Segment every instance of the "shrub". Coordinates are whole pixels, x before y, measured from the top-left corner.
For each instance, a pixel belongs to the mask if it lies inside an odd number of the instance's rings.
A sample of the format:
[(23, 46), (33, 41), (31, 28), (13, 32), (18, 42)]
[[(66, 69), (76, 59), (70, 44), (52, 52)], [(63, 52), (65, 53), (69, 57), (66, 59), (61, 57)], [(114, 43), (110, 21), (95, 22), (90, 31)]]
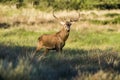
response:
[(27, 6), (29, 4), (33, 5), (35, 8), (40, 8), (38, 9), (45, 10), (50, 9), (50, 8), (59, 10), (64, 9), (72, 10), (75, 9), (75, 10), (82, 9), (95, 9), (93, 8), (102, 9), (119, 9), (120, 7), (120, 5), (119, 0), (113, 0), (115, 1), (111, 0), (95, 0), (97, 1), (93, 0), (0, 0), (1, 3), (13, 4), (17, 4), (16, 6), (17, 8)]

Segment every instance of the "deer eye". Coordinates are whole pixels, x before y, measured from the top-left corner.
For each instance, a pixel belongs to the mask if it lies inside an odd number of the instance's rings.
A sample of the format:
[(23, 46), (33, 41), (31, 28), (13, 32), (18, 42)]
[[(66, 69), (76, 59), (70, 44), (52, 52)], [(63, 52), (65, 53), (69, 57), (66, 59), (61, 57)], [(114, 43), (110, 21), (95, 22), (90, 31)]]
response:
[(66, 23), (67, 26), (71, 26), (71, 23), (69, 22)]
[(66, 24), (69, 26), (71, 26), (71, 23), (68, 23), (70, 24)]

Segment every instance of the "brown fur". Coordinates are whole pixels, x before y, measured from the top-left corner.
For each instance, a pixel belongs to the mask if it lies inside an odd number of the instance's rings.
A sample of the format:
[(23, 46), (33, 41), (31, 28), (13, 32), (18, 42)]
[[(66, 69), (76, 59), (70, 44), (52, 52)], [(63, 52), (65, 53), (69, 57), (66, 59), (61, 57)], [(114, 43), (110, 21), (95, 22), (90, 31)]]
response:
[(46, 49), (44, 53), (44, 55), (50, 50), (55, 50), (61, 52), (63, 47), (64, 47), (65, 43), (65, 42), (67, 39), (69, 35), (69, 31), (68, 31), (63, 28), (62, 30), (54, 34), (45, 34), (38, 38), (38, 45), (36, 51), (37, 53), (41, 48), (45, 48)]

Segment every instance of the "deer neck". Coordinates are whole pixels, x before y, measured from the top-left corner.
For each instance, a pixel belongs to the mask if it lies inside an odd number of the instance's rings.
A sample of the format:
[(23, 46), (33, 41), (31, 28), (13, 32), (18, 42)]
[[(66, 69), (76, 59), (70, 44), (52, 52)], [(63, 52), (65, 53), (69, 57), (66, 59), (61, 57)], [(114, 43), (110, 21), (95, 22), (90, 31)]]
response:
[(69, 32), (67, 31), (63, 28), (59, 33), (59, 36), (62, 41), (66, 41), (69, 35)]

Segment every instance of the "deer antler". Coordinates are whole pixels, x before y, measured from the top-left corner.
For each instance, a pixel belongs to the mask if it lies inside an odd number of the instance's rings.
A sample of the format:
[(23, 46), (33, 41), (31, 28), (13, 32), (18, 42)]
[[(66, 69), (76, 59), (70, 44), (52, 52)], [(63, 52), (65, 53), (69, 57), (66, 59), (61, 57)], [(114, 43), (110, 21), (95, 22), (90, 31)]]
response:
[(59, 18), (55, 16), (54, 11), (53, 12), (53, 17), (57, 20), (58, 20), (60, 24), (64, 25), (65, 23), (59, 19)]
[(54, 13), (54, 10), (53, 12), (53, 17), (58, 20), (60, 19), (56, 17)]
[(70, 19), (70, 22), (74, 22), (78, 21), (80, 17), (80, 13), (78, 11), (77, 14), (78, 12), (78, 17), (74, 19)]

